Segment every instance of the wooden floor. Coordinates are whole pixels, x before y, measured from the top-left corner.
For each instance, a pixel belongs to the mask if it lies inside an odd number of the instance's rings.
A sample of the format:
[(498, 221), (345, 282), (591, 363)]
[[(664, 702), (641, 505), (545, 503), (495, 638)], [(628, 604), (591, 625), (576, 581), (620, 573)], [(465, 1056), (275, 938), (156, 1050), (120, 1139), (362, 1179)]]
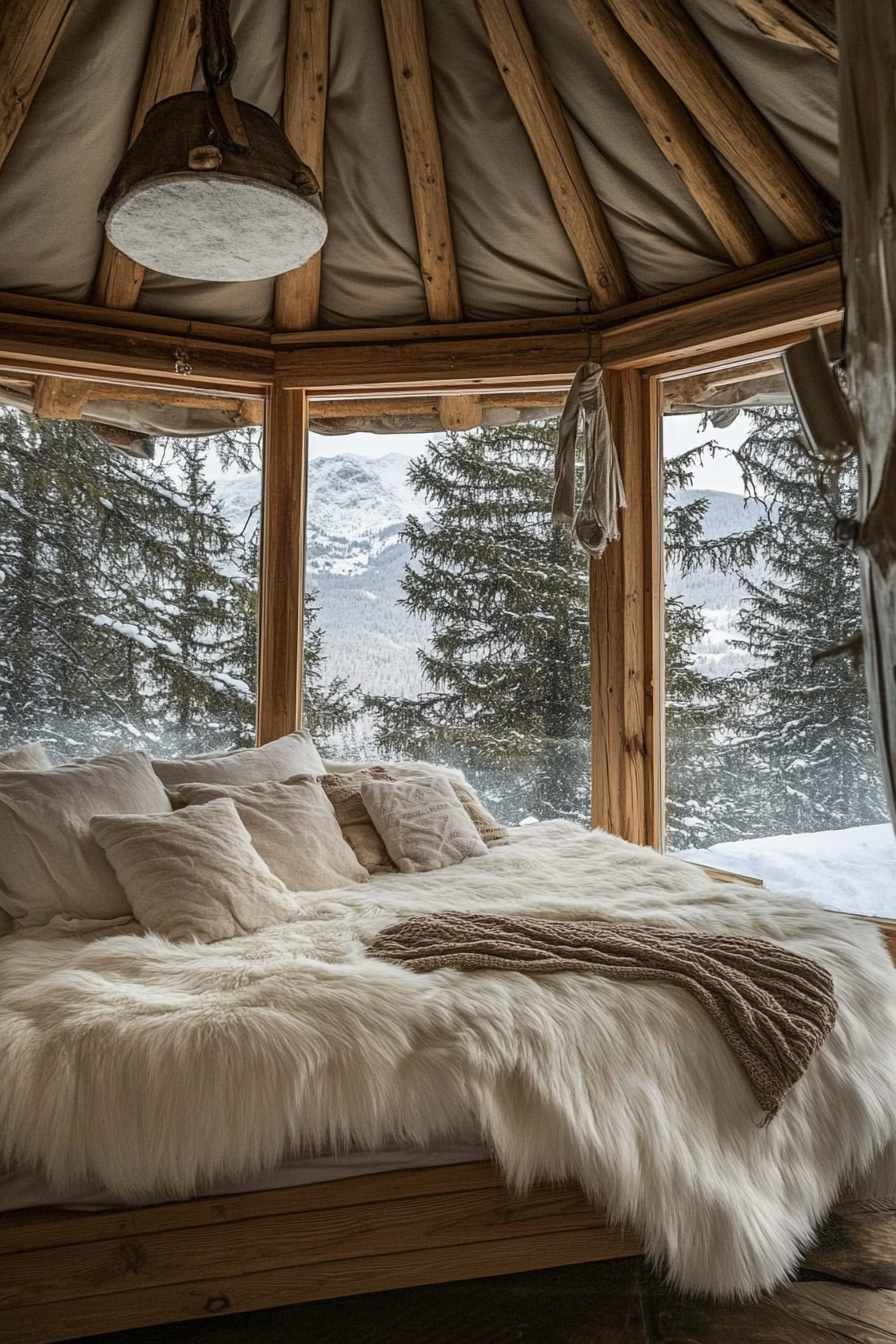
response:
[(799, 1279), (758, 1303), (722, 1306), (679, 1296), (667, 1290), (639, 1257), (346, 1298), (92, 1337), (98, 1344), (293, 1344), (298, 1340), (316, 1344), (896, 1344), (896, 1204), (879, 1202), (843, 1206), (827, 1227), (819, 1246), (807, 1258)]

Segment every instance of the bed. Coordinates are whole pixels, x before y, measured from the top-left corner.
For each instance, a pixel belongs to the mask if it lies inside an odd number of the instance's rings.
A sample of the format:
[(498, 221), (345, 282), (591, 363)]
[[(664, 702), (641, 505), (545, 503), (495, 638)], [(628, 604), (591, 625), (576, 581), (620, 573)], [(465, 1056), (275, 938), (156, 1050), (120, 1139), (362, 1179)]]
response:
[[(557, 919), (615, 918), (756, 934), (811, 953), (833, 973), (840, 1005), (839, 1024), (771, 1124), (765, 1127), (734, 1060), (680, 989), (648, 985), (632, 1000), (630, 987), (583, 976), (560, 977), (502, 1000), (508, 1031), (498, 1054), (489, 1056), (490, 1089), (468, 1083), (463, 1107), (441, 1098), (429, 1130), (412, 1114), (388, 1111), (371, 1122), (369, 1089), (361, 1106), (343, 1093), (336, 1109), (351, 1120), (335, 1128), (322, 1109), (292, 1136), (294, 1150), (379, 1148), (382, 1134), (409, 1148), (425, 1146), (440, 1133), (480, 1142), (499, 1159), (386, 1171), (308, 1185), (188, 1198), (177, 1156), (163, 1156), (134, 1182), (133, 1167), (147, 1132), (116, 1113), (122, 1151), (104, 1160), (74, 1123), (57, 1152), (37, 1134), (30, 1152), (58, 1176), (79, 1149), (61, 1198), (75, 1199), (86, 1163), (128, 1207), (93, 1210), (21, 1209), (0, 1214), (0, 1330), (5, 1340), (34, 1342), (371, 1290), (647, 1253), (682, 1287), (727, 1295), (760, 1290), (789, 1273), (826, 1213), (847, 1189), (889, 1197), (896, 1191), (896, 980), (879, 932), (870, 924), (734, 882), (720, 883), (682, 863), (563, 822), (521, 829), (509, 846), (440, 873), (375, 879), (363, 893), (333, 895), (327, 936), (325, 992), (347, 976), (357, 997), (360, 977), (391, 988), (402, 975), (362, 969), (364, 936), (403, 915), (444, 906), (525, 911)], [(121, 936), (69, 949), (62, 940), (5, 940), (4, 971), (16, 967), (16, 986), (4, 976), (0, 1008), (21, 993), (52, 1008), (57, 1045), (90, 995), (115, 963), (118, 994), (145, 956), (155, 956), (152, 940)], [(437, 1077), (474, 1055), (485, 1041), (468, 984), (457, 971), (411, 978), (416, 1038), (386, 1077), (414, 1102)], [(606, 1049), (624, 1044), (630, 1055), (588, 1103), (600, 1134), (587, 1135), (574, 1105), (576, 1024), (584, 1013), (591, 1043), (607, 1025)], [(257, 1126), (257, 1116), (232, 1117), (202, 1178), (272, 1169), (283, 1132), (269, 1132), (243, 1167), (227, 1147), (233, 1129)], [(564, 1068), (538, 1087), (546, 1059), (536, 1059), (522, 1089), (511, 1075), (533, 1051), (533, 1018), (547, 1006), (567, 1035), (542, 1037), (553, 1049), (565, 1041)], [(450, 1021), (452, 1052), (423, 1032), (422, 1002), (430, 1013), (466, 1012), (463, 1033)], [(273, 966), (271, 933), (233, 941), (245, 967)], [(77, 1091), (57, 1090), (65, 1107), (90, 1094), (90, 1067), (72, 1068)], [(478, 1133), (461, 1135), (473, 1092), (479, 1096)], [(93, 1020), (108, 1058), (112, 1013)], [(677, 1214), (656, 1214), (677, 1191), (687, 1197)], [(661, 1062), (680, 1045), (673, 1085)], [(178, 1131), (176, 1096), (165, 1095), (172, 1131)], [(353, 951), (341, 950), (340, 937), (350, 925)], [(732, 1262), (740, 1256), (750, 1265), (746, 1282)], [(636, 1057), (633, 1042), (643, 1042), (649, 1061)], [(27, 1089), (12, 1089), (27, 1111)]]

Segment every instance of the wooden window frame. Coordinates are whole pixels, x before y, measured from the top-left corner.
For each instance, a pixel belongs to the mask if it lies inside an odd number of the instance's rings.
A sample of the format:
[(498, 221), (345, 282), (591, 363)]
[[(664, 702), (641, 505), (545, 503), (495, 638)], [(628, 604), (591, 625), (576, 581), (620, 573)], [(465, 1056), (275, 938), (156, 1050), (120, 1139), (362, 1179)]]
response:
[(468, 393), (528, 386), (564, 386), (587, 358), (604, 365), (604, 382), (623, 468), (629, 506), (621, 518), (621, 538), (590, 571), (590, 613), (592, 656), (592, 823), (631, 840), (660, 847), (662, 838), (662, 591), (658, 389), (662, 379), (778, 352), (816, 326), (835, 327), (843, 316), (839, 262), (834, 246), (825, 244), (600, 314), (371, 330), (279, 333), (160, 317), (0, 293), (0, 369), (265, 398), (257, 720), (259, 743), (296, 729), (301, 723), (301, 661), (308, 398), (441, 392)]

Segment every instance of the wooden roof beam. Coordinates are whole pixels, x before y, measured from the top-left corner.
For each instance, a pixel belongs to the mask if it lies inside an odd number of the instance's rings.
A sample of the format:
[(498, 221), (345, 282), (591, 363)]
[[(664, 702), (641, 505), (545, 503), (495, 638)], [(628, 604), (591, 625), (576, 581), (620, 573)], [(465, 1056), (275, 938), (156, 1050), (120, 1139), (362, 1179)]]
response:
[[(133, 142), (143, 125), (146, 115), (155, 103), (173, 95), (189, 91), (193, 80), (201, 38), (199, 12), (201, 0), (159, 0), (154, 27), (129, 142)], [(104, 237), (102, 254), (93, 286), (92, 301), (96, 305), (119, 309), (132, 309), (136, 306), (146, 269), (120, 252)]]
[(23, 124), (67, 24), (78, 0), (6, 0), (0, 8), (0, 167), (4, 163)]
[[(288, 34), (284, 77), (283, 128), (293, 147), (323, 187), (325, 118), (328, 83), (328, 63), (330, 0), (290, 0)], [(302, 266), (279, 275), (275, 283), (274, 330), (314, 330), (319, 323), (321, 255), (319, 251)]]
[(677, 0), (607, 0), (621, 24), (685, 104), (712, 145), (726, 159), (776, 215), (798, 243), (809, 245), (827, 234), (826, 202), (716, 55), (714, 50)]
[(569, 4), (666, 159), (671, 164), (718, 237), (736, 266), (753, 265), (771, 255), (769, 245), (732, 181), (697, 126), (686, 107), (618, 22), (605, 0), (568, 0)]
[(463, 312), (451, 230), (442, 154), (434, 103), (431, 74), (421, 0), (381, 0), (381, 4), (416, 228), (421, 270), (430, 320), (435, 323), (463, 321)]
[(35, 381), (33, 395), (33, 414), (41, 418), (77, 420), (81, 418), (85, 405), (94, 393), (92, 382), (81, 379), (70, 379), (53, 376), (38, 376)]
[(786, 0), (730, 0), (763, 34), (784, 43), (817, 51), (835, 63), (839, 63), (839, 51), (836, 33), (836, 20), (832, 5), (822, 0), (800, 0), (796, 3), (790, 3)]
[(564, 228), (577, 255), (596, 308), (600, 311), (626, 303), (634, 293), (620, 252), (576, 150), (557, 95), (542, 64), (518, 0), (475, 0), (496, 63), (538, 160)]

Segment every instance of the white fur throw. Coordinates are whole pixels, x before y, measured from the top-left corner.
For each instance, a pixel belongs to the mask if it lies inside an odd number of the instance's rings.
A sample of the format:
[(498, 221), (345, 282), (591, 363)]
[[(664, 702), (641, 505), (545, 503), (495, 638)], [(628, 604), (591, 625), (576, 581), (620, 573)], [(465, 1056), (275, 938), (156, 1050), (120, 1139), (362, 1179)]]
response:
[[(875, 928), (798, 899), (713, 882), (696, 868), (559, 821), (524, 829), (504, 848), (432, 874), (390, 876), (313, 901), (296, 922), (215, 945), (172, 945), (157, 936), (113, 936), (87, 943), (63, 936), (17, 934), (0, 944), (0, 1129), (4, 1157), (12, 1166), (41, 1169), (56, 1186), (98, 1179), (127, 1202), (151, 1195), (187, 1196), (210, 1180), (261, 1172), (287, 1154), (481, 1136), (518, 1192), (540, 1179), (575, 1180), (615, 1221), (633, 1227), (678, 1288), (724, 1296), (756, 1294), (786, 1277), (839, 1193), (850, 1186), (881, 1197), (896, 1194), (896, 977)], [(364, 956), (364, 945), (396, 919), (450, 908), (558, 919), (606, 918), (772, 939), (821, 962), (834, 976), (838, 1023), (773, 1122), (764, 1129), (744, 1071), (703, 1009), (683, 989), (661, 984), (623, 984), (593, 975), (439, 971), (423, 976)]]

